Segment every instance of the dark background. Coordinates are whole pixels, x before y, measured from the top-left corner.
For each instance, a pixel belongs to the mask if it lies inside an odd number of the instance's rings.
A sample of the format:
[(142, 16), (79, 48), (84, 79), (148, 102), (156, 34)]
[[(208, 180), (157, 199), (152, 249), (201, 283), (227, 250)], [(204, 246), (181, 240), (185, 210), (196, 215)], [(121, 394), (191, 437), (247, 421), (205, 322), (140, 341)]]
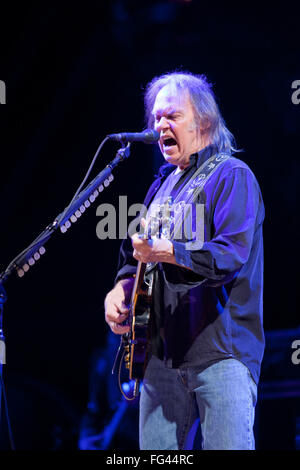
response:
[[(292, 82), (300, 79), (299, 15), (294, 7), (275, 5), (265, 11), (260, 7), (230, 9), (227, 4), (209, 6), (199, 1), (139, 1), (114, 0), (106, 2), (11, 4), (10, 8), (1, 6), (0, 79), (6, 82), (7, 104), (0, 107), (1, 208), (0, 271), (44, 229), (67, 205), (85, 174), (100, 142), (108, 133), (140, 130), (144, 127), (143, 106), (143, 88), (154, 76), (177, 69), (206, 75), (212, 84), (223, 116), (243, 153), (239, 155), (253, 170), (261, 186), (266, 209), (264, 229), (265, 247), (265, 270), (264, 321), (266, 332), (281, 331), (291, 334), (291, 341), (276, 343), (282, 354), (266, 372), (266, 381), (298, 380), (300, 367), (291, 363), (291, 343), (299, 326), (298, 225), (299, 128), (300, 106), (292, 103)], [(7, 364), (4, 369), (9, 410), (17, 448), (73, 448), (76, 444), (77, 423), (87, 403), (90, 358), (95, 349), (104, 345), (107, 331), (103, 315), (103, 299), (113, 283), (118, 257), (119, 240), (99, 240), (96, 235), (96, 206), (106, 202), (118, 206), (118, 195), (128, 195), (128, 203), (141, 202), (157, 168), (162, 161), (154, 147), (138, 143), (131, 146), (131, 158), (114, 171), (115, 181), (75, 225), (64, 235), (57, 233), (46, 246), (46, 255), (21, 279), (12, 276), (5, 285), (8, 296), (4, 311), (4, 329), (7, 347)], [(280, 395), (261, 400), (257, 431), (260, 448), (294, 448), (299, 396), (292, 389), (292, 396)], [(120, 144), (106, 143), (90, 176), (95, 176), (115, 155)]]

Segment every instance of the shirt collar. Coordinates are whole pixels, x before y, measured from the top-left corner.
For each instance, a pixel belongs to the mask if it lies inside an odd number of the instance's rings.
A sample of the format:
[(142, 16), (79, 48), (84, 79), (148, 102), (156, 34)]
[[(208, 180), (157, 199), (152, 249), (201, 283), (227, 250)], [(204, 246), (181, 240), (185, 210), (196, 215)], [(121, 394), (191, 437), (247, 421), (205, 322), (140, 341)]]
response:
[[(190, 162), (189, 166), (184, 170), (188, 170), (195, 165), (198, 169), (201, 165), (218, 151), (217, 147), (215, 144), (211, 144), (190, 156)], [(176, 166), (168, 163), (166, 163), (160, 167), (158, 177), (165, 177), (169, 175), (175, 168), (176, 170)]]
[(198, 168), (207, 160), (212, 156), (217, 153), (217, 146), (214, 144), (210, 144), (196, 153), (192, 154), (190, 157), (190, 163), (189, 167), (194, 166), (196, 163), (197, 168)]

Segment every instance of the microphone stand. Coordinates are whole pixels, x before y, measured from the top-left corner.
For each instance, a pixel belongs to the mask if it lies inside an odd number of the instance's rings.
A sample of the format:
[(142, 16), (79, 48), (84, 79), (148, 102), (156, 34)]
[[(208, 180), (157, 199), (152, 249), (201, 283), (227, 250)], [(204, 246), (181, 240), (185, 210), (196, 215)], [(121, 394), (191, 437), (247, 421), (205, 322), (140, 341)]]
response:
[(78, 195), (55, 219), (37, 238), (10, 263), (6, 269), (0, 276), (0, 427), (1, 425), (1, 418), (2, 390), (6, 408), (6, 414), (9, 430), (10, 440), (12, 448), (14, 447), (9, 421), (3, 380), (2, 367), (6, 362), (6, 351), (5, 338), (3, 332), (3, 316), (4, 304), (7, 300), (7, 295), (4, 287), (4, 283), (14, 271), (19, 277), (23, 277), (26, 272), (35, 264), (46, 251), (44, 245), (59, 228), (62, 233), (66, 232), (95, 200), (96, 198), (110, 183), (114, 179), (112, 171), (118, 164), (130, 156), (130, 142), (125, 147), (125, 142), (122, 142), (122, 146), (117, 152), (115, 157)]

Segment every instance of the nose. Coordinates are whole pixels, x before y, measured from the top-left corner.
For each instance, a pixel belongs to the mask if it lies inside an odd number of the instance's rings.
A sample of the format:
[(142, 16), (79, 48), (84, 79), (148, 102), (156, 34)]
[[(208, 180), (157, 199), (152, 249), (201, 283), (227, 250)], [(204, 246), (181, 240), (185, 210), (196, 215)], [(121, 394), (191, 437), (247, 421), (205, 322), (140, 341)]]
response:
[(155, 130), (159, 132), (163, 131), (169, 128), (170, 126), (168, 119), (164, 116), (162, 116), (159, 121), (158, 120), (155, 124)]

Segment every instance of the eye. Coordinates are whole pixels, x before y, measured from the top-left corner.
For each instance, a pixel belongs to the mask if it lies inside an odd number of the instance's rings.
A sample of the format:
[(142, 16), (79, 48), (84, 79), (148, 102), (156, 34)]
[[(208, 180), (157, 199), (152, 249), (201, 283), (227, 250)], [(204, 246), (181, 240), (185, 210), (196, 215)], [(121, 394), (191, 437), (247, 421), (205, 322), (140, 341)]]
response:
[(168, 114), (167, 117), (168, 120), (175, 120), (179, 118), (180, 117), (178, 113), (170, 113), (172, 114)]

